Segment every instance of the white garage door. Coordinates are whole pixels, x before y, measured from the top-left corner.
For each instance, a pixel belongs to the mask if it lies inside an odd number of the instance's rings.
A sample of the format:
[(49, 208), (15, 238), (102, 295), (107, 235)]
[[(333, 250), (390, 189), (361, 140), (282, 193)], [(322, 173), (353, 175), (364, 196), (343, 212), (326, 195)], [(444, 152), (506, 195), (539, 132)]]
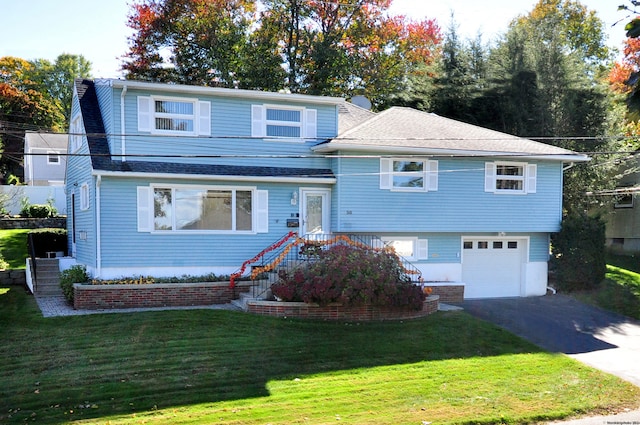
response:
[(526, 239), (519, 239), (463, 238), (462, 277), (465, 284), (465, 298), (513, 297), (521, 295), (521, 285), (523, 264), (525, 260), (527, 242)]

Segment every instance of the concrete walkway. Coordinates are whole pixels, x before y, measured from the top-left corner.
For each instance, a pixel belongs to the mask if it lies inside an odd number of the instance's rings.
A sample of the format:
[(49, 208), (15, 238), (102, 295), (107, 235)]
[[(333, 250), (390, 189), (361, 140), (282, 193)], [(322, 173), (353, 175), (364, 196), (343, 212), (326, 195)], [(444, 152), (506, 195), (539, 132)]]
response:
[(56, 296), (50, 297), (36, 296), (36, 301), (44, 317), (72, 316), (81, 315), (115, 313), (129, 313), (147, 311), (180, 310), (206, 309), (223, 310), (240, 310), (232, 304), (222, 304), (202, 306), (170, 307), (144, 308), (111, 309), (105, 310), (76, 310), (68, 304), (63, 296)]
[[(464, 301), (463, 306), (468, 313), (495, 324), (549, 351), (563, 353), (590, 366), (619, 377), (640, 387), (640, 322), (584, 304), (570, 297), (558, 294), (541, 297), (471, 300)], [(640, 410), (621, 413), (620, 415), (592, 417), (557, 423), (569, 425), (621, 424), (640, 425)]]

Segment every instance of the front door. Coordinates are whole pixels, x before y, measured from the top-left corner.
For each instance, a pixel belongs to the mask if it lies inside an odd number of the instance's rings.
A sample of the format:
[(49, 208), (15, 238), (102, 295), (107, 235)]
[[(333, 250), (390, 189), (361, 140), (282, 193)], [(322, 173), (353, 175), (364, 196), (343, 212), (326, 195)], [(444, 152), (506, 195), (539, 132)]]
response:
[(322, 189), (301, 189), (301, 235), (312, 234), (326, 234), (330, 233), (330, 212), (329, 208), (330, 190)]

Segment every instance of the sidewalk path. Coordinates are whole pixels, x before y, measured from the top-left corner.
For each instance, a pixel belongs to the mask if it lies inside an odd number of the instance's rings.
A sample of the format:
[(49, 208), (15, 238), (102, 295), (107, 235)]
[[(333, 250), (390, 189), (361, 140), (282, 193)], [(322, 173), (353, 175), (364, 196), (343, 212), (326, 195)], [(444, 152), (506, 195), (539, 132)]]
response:
[(68, 304), (63, 296), (44, 297), (40, 296), (36, 296), (36, 301), (44, 317), (72, 316), (77, 315), (116, 313), (128, 313), (146, 311), (179, 310), (206, 309), (235, 310), (240, 310), (231, 304), (222, 304), (203, 306), (169, 307), (145, 308), (112, 309), (104, 310), (76, 310)]

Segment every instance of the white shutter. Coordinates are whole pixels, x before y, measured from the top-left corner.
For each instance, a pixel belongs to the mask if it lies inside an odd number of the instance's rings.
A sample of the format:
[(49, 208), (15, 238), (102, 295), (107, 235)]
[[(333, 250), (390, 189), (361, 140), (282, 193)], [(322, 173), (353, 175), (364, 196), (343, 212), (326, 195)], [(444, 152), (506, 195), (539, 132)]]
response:
[(528, 164), (527, 167), (527, 177), (526, 175), (527, 182), (526, 193), (536, 193), (537, 187), (537, 164)]
[(211, 103), (207, 101), (198, 101), (198, 135), (205, 136), (211, 136)]
[(304, 134), (304, 138), (313, 139), (317, 138), (317, 110), (313, 109), (305, 109)]
[(252, 105), (251, 110), (251, 137), (264, 137), (265, 135), (266, 108), (261, 105)]
[[(138, 131), (149, 132), (153, 130), (152, 121), (153, 116), (152, 109), (153, 102), (151, 97), (140, 96), (137, 98), (138, 108)], [(121, 119), (125, 119), (122, 116)]]
[(269, 217), (268, 191), (266, 190), (256, 190), (256, 233), (268, 233)]
[(138, 186), (137, 189), (137, 220), (138, 232), (149, 232), (152, 230), (151, 225), (151, 188), (146, 186)]
[(424, 260), (428, 259), (428, 240), (426, 239), (418, 239), (417, 242), (417, 253), (416, 258), (419, 260)]
[(384, 158), (380, 158), (380, 189), (392, 189), (391, 175), (392, 163), (392, 159)]
[(438, 161), (434, 160), (429, 160), (431, 161), (427, 161), (428, 168), (428, 172), (427, 191), (438, 191), (438, 180), (439, 176), (438, 171)]
[(496, 188), (496, 168), (495, 163), (491, 162), (485, 162), (485, 192), (495, 192)]

